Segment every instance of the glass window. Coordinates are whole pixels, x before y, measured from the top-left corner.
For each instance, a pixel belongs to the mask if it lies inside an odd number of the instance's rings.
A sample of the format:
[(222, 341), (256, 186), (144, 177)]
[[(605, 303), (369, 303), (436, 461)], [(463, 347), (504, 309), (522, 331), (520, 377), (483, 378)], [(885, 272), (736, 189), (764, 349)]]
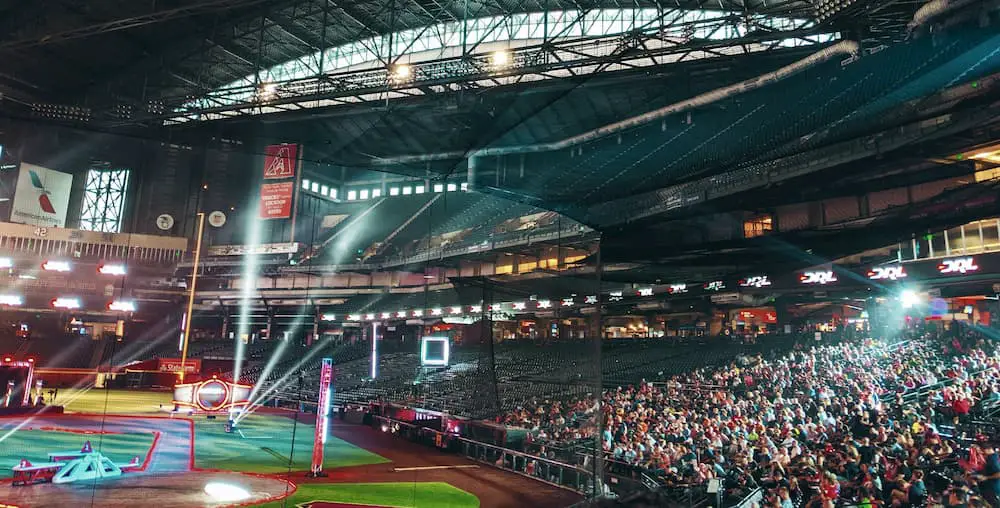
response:
[(372, 190), (372, 196), (373, 198), (377, 198), (381, 196), (381, 189), (377, 189), (377, 188)]
[(399, 195), (400, 191), (400, 187), (391, 187), (389, 190), (389, 195), (391, 196), (395, 196)]
[(450, 184), (447, 184), (447, 191), (449, 192), (453, 192), (457, 190), (457, 188), (456, 184), (452, 183), (448, 183)]
[(321, 191), (320, 193), (324, 196), (328, 196), (329, 194), (329, 186), (325, 185), (322, 185), (321, 187)]
[(82, 230), (116, 233), (121, 231), (130, 173), (129, 169), (90, 169), (85, 184), (85, 192), (81, 211), (80, 228)]
[(404, 195), (408, 195), (412, 194), (412, 187), (408, 186), (404, 186), (402, 189), (403, 196)]
[(311, 185), (311, 191), (315, 193), (318, 193), (319, 191), (319, 183), (317, 182), (312, 182)]
[(435, 193), (439, 193), (444, 191), (444, 185), (442, 184), (434, 184), (433, 188)]
[(467, 191), (468, 189), (468, 184), (467, 182), (463, 182), (460, 187), (462, 191)]
[(303, 179), (302, 182), (302, 189), (307, 190), (309, 190), (310, 186), (310, 180), (306, 179)]
[(331, 188), (330, 197), (330, 198), (335, 199), (337, 198), (338, 192), (336, 188)]
[(360, 191), (360, 199), (365, 200), (369, 198), (369, 191), (366, 189), (364, 189)]
[(993, 251), (1000, 250), (1000, 221), (993, 219), (979, 221), (982, 231), (984, 243), (984, 249), (988, 251)]
[(353, 190), (349, 190), (351, 191), (348, 191), (347, 196), (348, 201), (352, 201), (357, 199), (357, 192)]
[(420, 194), (424, 193), (425, 189), (423, 185), (418, 185), (420, 186), (416, 186), (415, 192), (416, 194)]

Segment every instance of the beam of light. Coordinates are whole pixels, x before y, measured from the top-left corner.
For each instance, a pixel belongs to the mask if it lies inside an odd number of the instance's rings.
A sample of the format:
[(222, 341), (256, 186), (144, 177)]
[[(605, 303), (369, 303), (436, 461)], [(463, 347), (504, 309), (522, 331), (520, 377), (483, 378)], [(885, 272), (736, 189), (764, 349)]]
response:
[(313, 347), (302, 359), (290, 368), (287, 372), (268, 388), (258, 395), (257, 400), (252, 400), (237, 418), (236, 423), (240, 421), (245, 417), (253, 412), (265, 402), (268, 396), (284, 386), (287, 381), (298, 371), (324, 349), (323, 347)]
[[(274, 368), (280, 361), (290, 341), (286, 340), (279, 343), (272, 356), (268, 360), (250, 393), (248, 400), (252, 401), (268, 378)], [(287, 333), (292, 336), (295, 333), (302, 327), (304, 320), (304, 315), (298, 314), (291, 324)], [(306, 305), (299, 306), (299, 312), (304, 311)]]
[(261, 222), (259, 218), (259, 203), (255, 202), (246, 218), (249, 222), (248, 227), (248, 237), (245, 243), (248, 250), (243, 260), (243, 269), (241, 275), (241, 288), (237, 332), (235, 336), (236, 345), (234, 358), (233, 381), (239, 384), (245, 351), (244, 336), (249, 342), (250, 336), (250, 316), (252, 305), (251, 303), (255, 292), (258, 272), (258, 256), (256, 247), (260, 244), (261, 228)]
[[(0, 437), (0, 443), (2, 443), (11, 436), (27, 425), (35, 420), (35, 418), (41, 414), (45, 407), (43, 406), (26, 418), (22, 419), (18, 424), (9, 430)], [(64, 406), (74, 401), (90, 391), (93, 387), (92, 386), (75, 393), (68, 401), (63, 402)], [(82, 385), (82, 382), (79, 382), (69, 389), (75, 389), (78, 385)]]

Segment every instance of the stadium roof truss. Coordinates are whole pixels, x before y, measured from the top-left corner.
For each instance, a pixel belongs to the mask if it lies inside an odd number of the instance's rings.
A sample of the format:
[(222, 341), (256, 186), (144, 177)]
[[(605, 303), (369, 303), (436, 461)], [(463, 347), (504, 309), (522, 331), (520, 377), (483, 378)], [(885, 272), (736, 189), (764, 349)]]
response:
[[(152, 114), (130, 120), (162, 120), (171, 123), (219, 119), (425, 95), (467, 89), (478, 89), (656, 66), (699, 59), (727, 57), (828, 43), (839, 38), (839, 34), (805, 16), (759, 14), (748, 11), (653, 7), (615, 8), (587, 8), (525, 12), (535, 6), (522, 4), (509, 13), (459, 19), (432, 0), (412, 0), (422, 9), (435, 9), (434, 23), (388, 32), (350, 15), (348, 7), (331, 2), (306, 5), (307, 11), (298, 10), (297, 19), (323, 19), (320, 40), (298, 33), (296, 21), (273, 12), (264, 16), (280, 27), (309, 51), (304, 55), (255, 71), (197, 96), (164, 97)], [(355, 25), (358, 38), (338, 44), (327, 43), (326, 29), (334, 17)], [(257, 38), (258, 49), (266, 45), (260, 27), (243, 35)], [(367, 19), (393, 19), (392, 11), (363, 17)], [(388, 9), (399, 4), (392, 1), (382, 6)], [(240, 45), (253, 46), (253, 40)], [(238, 60), (250, 60), (247, 54)]]

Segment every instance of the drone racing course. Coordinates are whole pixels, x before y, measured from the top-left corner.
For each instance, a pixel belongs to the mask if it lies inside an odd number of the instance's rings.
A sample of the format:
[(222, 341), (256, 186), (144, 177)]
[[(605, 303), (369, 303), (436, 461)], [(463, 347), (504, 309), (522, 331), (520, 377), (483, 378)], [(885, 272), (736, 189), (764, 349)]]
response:
[[(136, 499), (155, 498), (158, 506), (312, 506), (316, 507), (399, 506), (516, 506), (572, 502), (575, 495), (556, 488), (546, 488), (536, 482), (395, 439), (366, 426), (343, 423), (333, 417), (326, 433), (315, 429), (316, 415), (264, 408), (240, 418), (239, 424), (230, 430), (226, 418), (210, 418), (205, 410), (171, 412), (172, 394), (121, 390), (80, 390), (58, 395), (65, 403), (66, 413), (0, 419), (0, 505), (27, 507), (98, 505), (133, 507)], [(326, 442), (314, 448), (314, 434)], [(522, 489), (507, 488), (525, 482)]]

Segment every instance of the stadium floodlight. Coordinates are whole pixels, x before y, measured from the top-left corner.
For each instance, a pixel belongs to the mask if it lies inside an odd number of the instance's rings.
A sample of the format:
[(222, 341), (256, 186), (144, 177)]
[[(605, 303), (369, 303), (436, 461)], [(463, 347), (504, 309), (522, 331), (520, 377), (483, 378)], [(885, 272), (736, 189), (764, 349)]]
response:
[(598, 298), (595, 294), (590, 296), (586, 296), (585, 299), (585, 303), (588, 304), (594, 304), (598, 303)]
[(482, 306), (480, 305), (472, 305), (474, 306), (470, 306), (470, 312), (473, 313), (481, 313), (482, 311)]
[(11, 258), (7, 257), (0, 257), (0, 269), (12, 269), (14, 265), (13, 266), (13, 261)]
[(509, 52), (505, 50), (499, 50), (490, 55), (490, 60), (491, 64), (495, 67), (500, 68), (508, 66), (511, 62), (511, 56)]
[(336, 320), (336, 315), (332, 313), (323, 313), (325, 314), (321, 314), (320, 319), (322, 321), (327, 321), (327, 322)]
[[(425, 336), (421, 338), (421, 365), (426, 366), (448, 366), (450, 357), (450, 340), (446, 337)], [(440, 346), (440, 354), (431, 353), (432, 346), (436, 350)]]
[(397, 64), (390, 69), (390, 76), (392, 80), (397, 81), (404, 81), (409, 79), (412, 74), (412, 70), (410, 66), (406, 64)]
[(423, 315), (423, 311), (421, 310), (414, 310), (413, 312), (412, 310), (413, 317), (420, 317)]
[(457, 315), (462, 313), (462, 308), (459, 306), (454, 306), (450, 308), (450, 313), (454, 315)]
[(136, 304), (131, 301), (116, 300), (108, 304), (108, 311), (125, 312), (135, 312), (137, 308)]
[(440, 308), (435, 308), (431, 309), (431, 314), (434, 316), (438, 316), (442, 315), (442, 309)]
[(81, 306), (80, 299), (73, 297), (59, 297), (51, 301), (51, 306), (55, 308), (70, 309), (79, 309)]
[(371, 313), (367, 313), (365, 316), (365, 320), (369, 320), (370, 321), (375, 319), (376, 315), (377, 314)]
[(561, 305), (565, 307), (570, 307), (574, 305), (574, 298), (570, 297), (566, 298), (562, 298)]
[(390, 319), (391, 317), (391, 313), (389, 312), (382, 312), (379, 316), (383, 319)]
[(347, 321), (360, 321), (362, 317), (358, 314), (349, 314), (347, 317)]
[(514, 310), (525, 310), (526, 306), (526, 302), (514, 302), (513, 301), (512, 306)]
[(104, 275), (123, 276), (127, 274), (127, 270), (125, 265), (121, 264), (103, 264), (99, 266), (98, 271), (99, 273)]
[(18, 295), (0, 295), (0, 306), (19, 306), (23, 305), (23, 298)]
[(41, 268), (46, 271), (65, 272), (69, 272), (73, 269), (70, 263), (65, 261), (57, 261), (49, 260), (42, 263)]
[(396, 317), (399, 318), (405, 318), (407, 315), (406, 311), (402, 311), (402, 310), (396, 312)]
[(549, 300), (539, 300), (537, 303), (538, 308), (542, 309), (546, 309), (551, 307), (551, 301)]

